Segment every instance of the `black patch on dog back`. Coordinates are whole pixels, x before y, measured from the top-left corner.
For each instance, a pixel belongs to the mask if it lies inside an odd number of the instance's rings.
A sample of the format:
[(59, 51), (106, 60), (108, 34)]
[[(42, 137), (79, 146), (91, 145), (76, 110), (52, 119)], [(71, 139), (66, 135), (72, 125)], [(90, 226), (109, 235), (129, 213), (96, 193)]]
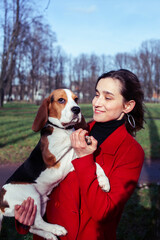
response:
[(31, 153), (28, 159), (19, 167), (7, 181), (6, 183), (15, 182), (23, 182), (34, 183), (36, 179), (37, 179), (41, 172), (45, 170), (46, 168), (45, 164), (43, 160), (41, 151), (40, 146), (40, 140), (39, 142), (32, 152)]

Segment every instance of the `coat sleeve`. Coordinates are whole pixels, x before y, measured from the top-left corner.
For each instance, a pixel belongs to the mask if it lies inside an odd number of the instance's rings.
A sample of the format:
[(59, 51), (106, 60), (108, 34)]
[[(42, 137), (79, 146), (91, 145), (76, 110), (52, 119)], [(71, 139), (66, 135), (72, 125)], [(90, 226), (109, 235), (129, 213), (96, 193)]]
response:
[(15, 225), (16, 229), (19, 234), (24, 234), (22, 235), (28, 234), (29, 230), (29, 227), (22, 224), (16, 220), (15, 221)]
[[(109, 193), (104, 192), (99, 186), (96, 174), (96, 166), (93, 154), (80, 158), (73, 160), (72, 163), (75, 169), (79, 182), (80, 187), (86, 204), (89, 211), (92, 217), (96, 221), (111, 220), (115, 216), (119, 216), (123, 209), (125, 204), (133, 192), (137, 184), (140, 174), (144, 158), (144, 153), (140, 145), (137, 142), (137, 145), (132, 144), (127, 150), (120, 154), (118, 154), (114, 158), (115, 163), (108, 176), (109, 177), (110, 185), (111, 189)], [(105, 163), (102, 167), (105, 173), (107, 166), (107, 154), (104, 153)]]

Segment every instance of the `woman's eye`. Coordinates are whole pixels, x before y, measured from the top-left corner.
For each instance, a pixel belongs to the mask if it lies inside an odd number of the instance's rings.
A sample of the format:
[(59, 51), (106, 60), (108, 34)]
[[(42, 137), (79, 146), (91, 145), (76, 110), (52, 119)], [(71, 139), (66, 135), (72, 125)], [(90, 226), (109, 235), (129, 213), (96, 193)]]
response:
[(59, 97), (58, 102), (61, 104), (65, 103), (65, 99), (64, 98), (60, 98)]

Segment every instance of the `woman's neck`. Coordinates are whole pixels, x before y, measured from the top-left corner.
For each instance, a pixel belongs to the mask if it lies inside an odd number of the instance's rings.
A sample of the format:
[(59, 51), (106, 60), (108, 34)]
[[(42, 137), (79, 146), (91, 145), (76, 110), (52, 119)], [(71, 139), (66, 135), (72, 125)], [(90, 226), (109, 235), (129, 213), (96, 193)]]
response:
[(102, 144), (105, 139), (111, 134), (119, 127), (123, 124), (124, 124), (125, 120), (123, 119), (119, 120), (113, 120), (106, 122), (96, 122), (91, 130), (89, 135), (94, 137), (98, 142), (98, 146)]

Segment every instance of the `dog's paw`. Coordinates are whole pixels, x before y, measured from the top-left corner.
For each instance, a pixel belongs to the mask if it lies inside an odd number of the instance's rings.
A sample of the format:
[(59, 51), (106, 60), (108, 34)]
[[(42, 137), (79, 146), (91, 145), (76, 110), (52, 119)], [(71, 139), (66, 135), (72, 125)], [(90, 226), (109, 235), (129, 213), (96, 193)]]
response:
[(86, 140), (87, 145), (91, 145), (92, 144), (91, 137), (86, 135), (85, 138), (85, 142)]
[(96, 164), (96, 170), (97, 178), (99, 185), (103, 191), (108, 192), (110, 191), (110, 185), (108, 177), (106, 176), (104, 171), (101, 166), (97, 163)]
[(33, 226), (32, 226), (29, 231), (31, 232), (29, 233), (35, 234), (43, 238), (43, 239), (50, 240), (58, 240), (57, 236), (51, 232), (50, 231), (40, 230), (42, 229), (33, 228)]
[(109, 179), (104, 175), (101, 175), (97, 176), (97, 178), (99, 185), (103, 191), (108, 192), (110, 191), (110, 186)]
[(65, 236), (67, 234), (67, 230), (63, 227), (59, 225), (54, 224), (53, 226), (52, 233), (57, 236)]
[(45, 237), (46, 240), (58, 240), (58, 238), (53, 234), (49, 232), (46, 232), (44, 237)]

